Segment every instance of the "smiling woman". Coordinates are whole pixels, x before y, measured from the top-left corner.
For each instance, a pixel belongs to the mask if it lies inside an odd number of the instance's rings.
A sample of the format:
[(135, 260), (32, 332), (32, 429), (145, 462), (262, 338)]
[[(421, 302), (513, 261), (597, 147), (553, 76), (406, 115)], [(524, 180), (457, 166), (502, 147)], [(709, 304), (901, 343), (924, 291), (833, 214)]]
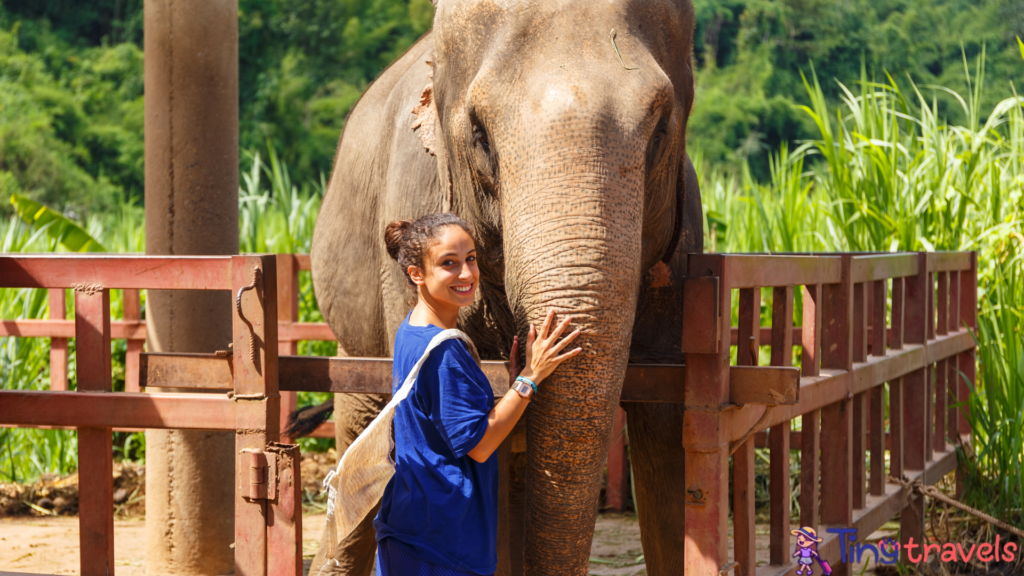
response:
[[(444, 331), (455, 332), (460, 308), (472, 305), (480, 276), (471, 226), (453, 214), (436, 212), (412, 221), (394, 221), (385, 228), (385, 241), (389, 255), (400, 263), (406, 279), (417, 288), (418, 302), (397, 330), (394, 347), (393, 389), (394, 473), (384, 490), (374, 527), (378, 543), (377, 575), (416, 574), (427, 576), (450, 576), (495, 573), (496, 563), (498, 469), (495, 451), (523, 414), (540, 382), (562, 362), (580, 353), (581, 347), (561, 353), (580, 332), (574, 331), (559, 341), (571, 318), (567, 317), (555, 327), (554, 311), (549, 311), (539, 334), (531, 325), (528, 335), (525, 366), (520, 373), (518, 362), (518, 337), (513, 341), (509, 372), (512, 389), (497, 403), (471, 344), (459, 340), (465, 334), (446, 340)], [(344, 458), (339, 466), (339, 476), (357, 477)], [(358, 453), (361, 437), (348, 451)], [(372, 436), (376, 421), (363, 432)]]

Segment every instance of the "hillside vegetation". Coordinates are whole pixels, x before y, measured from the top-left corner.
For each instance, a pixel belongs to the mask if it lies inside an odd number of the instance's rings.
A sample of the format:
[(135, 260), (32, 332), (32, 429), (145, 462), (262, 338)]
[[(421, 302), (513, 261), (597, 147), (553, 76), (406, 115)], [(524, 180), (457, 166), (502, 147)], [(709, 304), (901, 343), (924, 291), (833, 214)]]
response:
[[(753, 176), (762, 182), (769, 177), (768, 152), (814, 135), (814, 125), (796, 107), (806, 101), (799, 74), (815, 68), (827, 99), (835, 104), (841, 93), (834, 79), (849, 82), (859, 77), (862, 63), (884, 81), (886, 71), (905, 86), (909, 78), (923, 86), (935, 83), (966, 93), (960, 49), (971, 61), (985, 49), (988, 63), (985, 111), (1009, 91), (1009, 80), (1020, 77), (1015, 36), (1024, 36), (1024, 4), (1016, 0), (724, 0), (694, 0), (696, 19), (697, 102), (690, 125), (690, 148), (701, 153), (707, 162), (738, 167), (749, 160)], [(94, 211), (105, 212), (124, 200), (142, 203), (143, 163), (142, 0), (94, 0), (86, 3), (57, 0), (1, 0), (0, 5), (0, 198), (19, 190), (60, 210), (82, 215)], [(315, 181), (327, 173), (345, 117), (368, 83), (432, 24), (433, 10), (430, 0), (239, 0), (240, 80), (240, 143), (243, 150), (263, 149), (269, 141), (300, 181)], [(939, 92), (939, 116), (958, 124), (967, 121), (954, 100)], [(11, 209), (2, 201), (0, 211)]]

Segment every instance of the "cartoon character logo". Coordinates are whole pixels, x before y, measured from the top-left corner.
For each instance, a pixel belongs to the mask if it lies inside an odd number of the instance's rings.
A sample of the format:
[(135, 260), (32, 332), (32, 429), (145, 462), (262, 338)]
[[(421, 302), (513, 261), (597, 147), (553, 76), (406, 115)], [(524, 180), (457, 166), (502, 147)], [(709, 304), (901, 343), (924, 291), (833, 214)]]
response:
[(821, 566), (825, 576), (831, 575), (832, 570), (828, 563), (820, 556), (817, 550), (817, 545), (824, 540), (818, 537), (815, 530), (810, 527), (801, 527), (800, 529), (791, 531), (791, 534), (797, 536), (797, 541), (795, 550), (792, 556), (797, 558), (799, 567), (796, 574), (809, 576), (813, 574), (813, 565), (815, 558)]

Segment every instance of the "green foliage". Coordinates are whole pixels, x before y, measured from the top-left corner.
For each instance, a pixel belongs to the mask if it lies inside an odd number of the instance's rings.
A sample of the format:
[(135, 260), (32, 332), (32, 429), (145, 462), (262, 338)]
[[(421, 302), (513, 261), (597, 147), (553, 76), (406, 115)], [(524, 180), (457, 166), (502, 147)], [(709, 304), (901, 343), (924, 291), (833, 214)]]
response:
[(19, 194), (12, 194), (11, 201), (22, 220), (38, 229), (45, 229), (48, 234), (68, 250), (74, 252), (107, 252), (105, 248), (76, 223), (47, 207)]
[[(127, 198), (142, 198), (143, 150), (142, 52), (134, 44), (121, 44), (113, 47), (73, 48), (45, 25), (27, 26), (21, 21), (10, 23), (10, 16), (0, 6), (0, 190), (6, 194), (18, 192), (69, 214), (110, 211)], [(0, 216), (11, 214), (10, 208), (0, 205)]]
[[(890, 73), (906, 91), (909, 80), (921, 85), (938, 84), (962, 93), (970, 93), (960, 66), (962, 49), (971, 61), (987, 49), (989, 57), (988, 83), (991, 88), (981, 108), (991, 109), (1012, 80), (1020, 77), (1015, 36), (1024, 33), (1024, 13), (1018, 0), (991, 0), (971, 3), (959, 0), (694, 0), (696, 20), (695, 53), (698, 62), (696, 102), (689, 132), (689, 145), (702, 151), (711, 163), (729, 162), (736, 167), (748, 159), (753, 173), (760, 181), (769, 177), (768, 151), (777, 150), (783, 141), (789, 141), (794, 148), (801, 140), (813, 137), (816, 129), (794, 109), (803, 96), (801, 73), (809, 73), (812, 62), (817, 69), (825, 98), (834, 105), (845, 94), (833, 80), (858, 78), (863, 63), (870, 70)], [(967, 120), (954, 98), (938, 97), (937, 116), (961, 125)]]

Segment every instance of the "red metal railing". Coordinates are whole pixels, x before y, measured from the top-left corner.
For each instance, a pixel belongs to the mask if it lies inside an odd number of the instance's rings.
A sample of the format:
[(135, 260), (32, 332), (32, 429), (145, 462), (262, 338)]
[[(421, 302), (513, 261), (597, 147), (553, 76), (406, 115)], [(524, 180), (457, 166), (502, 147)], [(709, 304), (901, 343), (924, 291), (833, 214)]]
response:
[[(689, 269), (695, 276), (684, 280), (682, 351), (688, 355), (686, 365), (629, 365), (621, 401), (685, 403), (684, 446), (686, 450), (686, 575), (709, 576), (733, 569), (745, 576), (787, 574), (795, 570), (789, 552), (789, 465), (792, 418), (801, 417), (801, 525), (853, 526), (868, 534), (901, 510), (902, 539), (922, 537), (923, 501), (899, 484), (886, 482), (886, 449), (890, 475), (932, 483), (955, 468), (955, 454), (946, 440), (970, 432), (962, 407), (975, 376), (973, 340), (967, 329), (976, 327), (977, 260), (974, 253), (911, 253), (907, 254), (802, 256), (690, 255)], [(281, 394), (290, 392), (389, 393), (391, 360), (284, 356), (278, 304), (297, 302), (277, 289), (280, 262), (295, 286), (301, 260), (293, 256), (247, 256), (212, 258), (0, 256), (0, 286), (75, 290), (79, 391), (0, 391), (0, 421), (19, 426), (74, 426), (79, 428), (83, 576), (113, 572), (110, 429), (114, 427), (235, 430), (237, 447), (236, 572), (248, 574), (297, 574), (301, 567), (301, 513), (298, 502), (297, 450), (272, 443), (279, 434)], [(226, 390), (229, 395), (111, 393), (109, 289), (230, 289), (235, 293), (251, 283), (257, 266), (263, 273), (243, 301), (245, 320), (234, 314), (233, 354), (140, 354), (139, 386)], [(770, 428), (770, 564), (757, 569), (755, 564), (753, 491), (755, 431)], [(733, 451), (735, 563), (728, 563), (729, 484), (727, 473)], [(485, 361), (483, 369), (497, 395), (508, 391), (504, 363)], [(287, 320), (288, 352), (313, 329), (295, 323), (296, 304)], [(818, 551), (843, 575), (837, 539), (828, 534)], [(759, 326), (761, 287), (773, 288), (771, 328)], [(792, 326), (795, 286), (804, 287), (802, 328)], [(757, 366), (761, 337), (770, 342), (771, 366)], [(738, 290), (739, 326), (732, 331), (729, 320), (734, 289)], [(884, 392), (889, 395), (889, 434), (885, 434)], [(730, 365), (731, 342), (747, 343), (737, 347), (737, 365)], [(800, 369), (793, 368), (793, 345), (800, 346)], [(623, 466), (609, 457), (609, 469)]]

